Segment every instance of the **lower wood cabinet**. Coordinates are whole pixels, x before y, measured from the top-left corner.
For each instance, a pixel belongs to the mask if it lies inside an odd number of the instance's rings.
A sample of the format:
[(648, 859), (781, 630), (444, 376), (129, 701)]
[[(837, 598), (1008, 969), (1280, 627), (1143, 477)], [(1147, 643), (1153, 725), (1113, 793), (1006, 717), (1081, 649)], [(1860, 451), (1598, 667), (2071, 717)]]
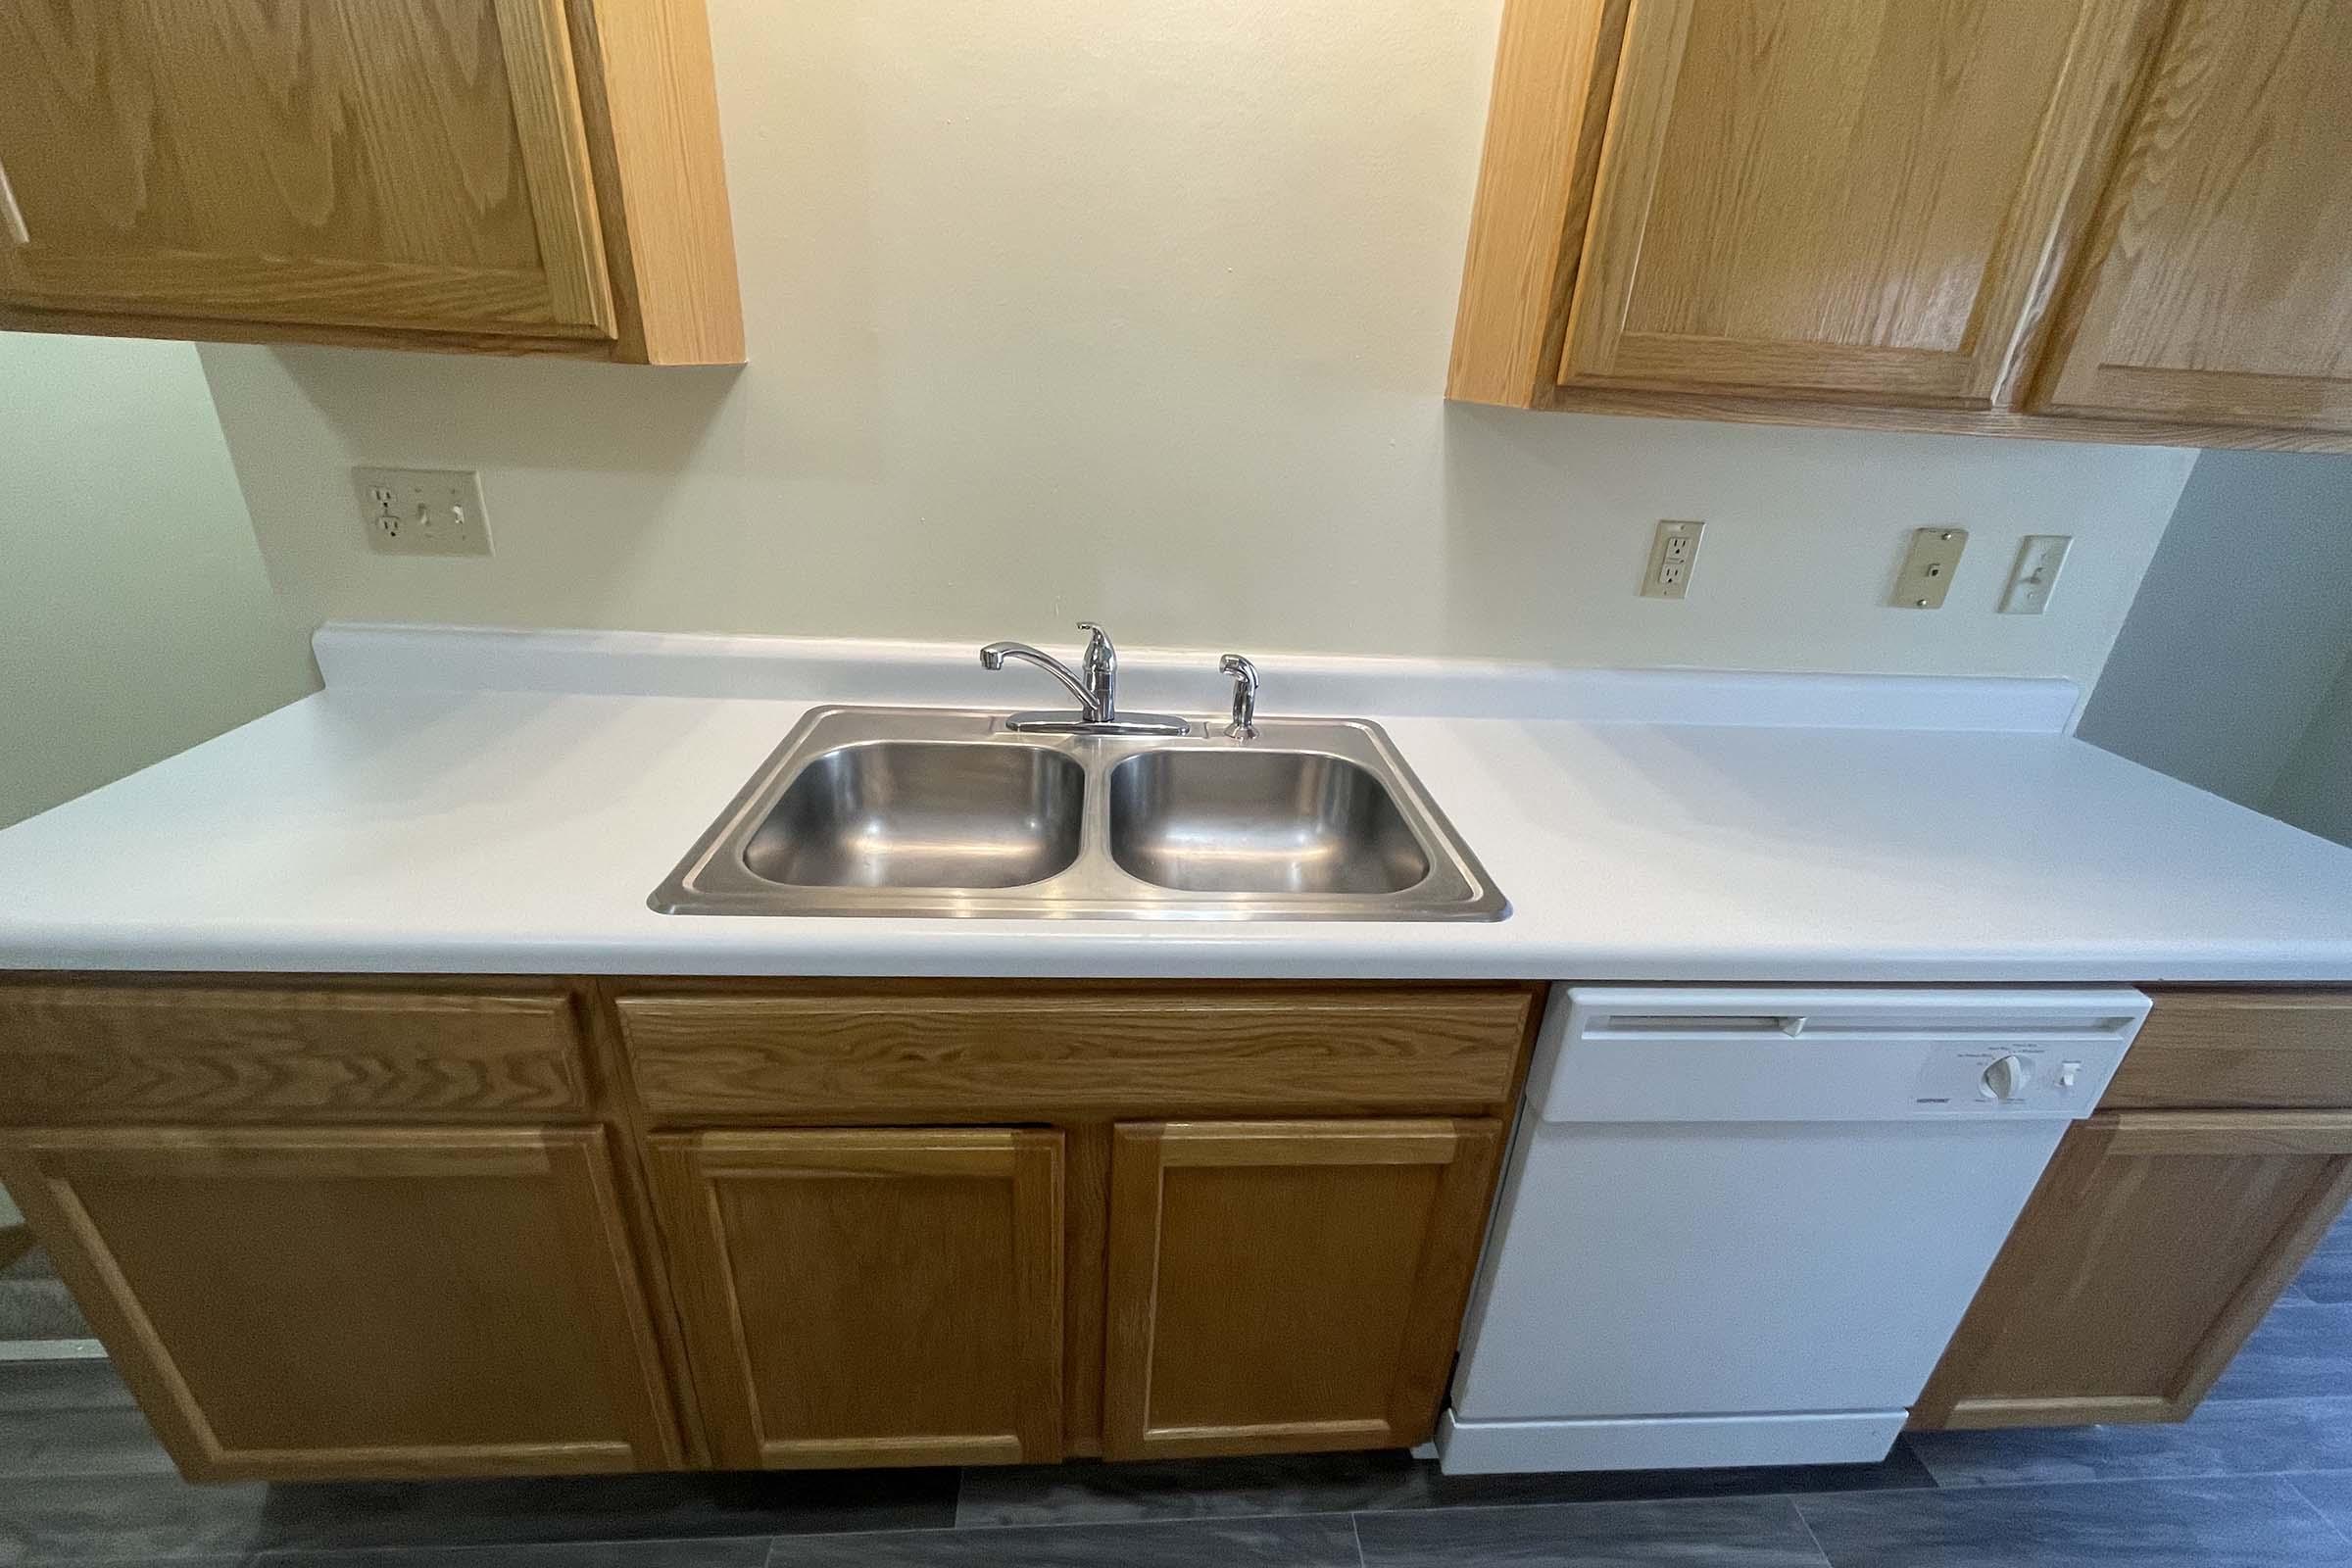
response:
[(1497, 1120), (1425, 1120), (1123, 1123), (1114, 1133), (1109, 1232), (1103, 1450), (1111, 1458), (1407, 1446), (1427, 1439), (1435, 1423), (1479, 1246), (1502, 1130)]
[(2104, 1110), (2069, 1133), (1913, 1413), (1915, 1427), (1976, 1427), (2184, 1419), (2203, 1396), (2352, 1196), (2352, 1111), (2260, 1110)]
[(190, 1479), (452, 1476), (678, 1468), (684, 1461), (664, 1372), (621, 1215), (602, 1129), (330, 1128), (298, 1130), (14, 1130), (0, 1140), (0, 1177), (32, 1222), (176, 1462)]
[(562, 1472), (990, 1463), (1411, 1446), (1430, 1435), (1446, 1378), (1542, 988), (1506, 985), (606, 981), (553, 977), (92, 980), (0, 976), (0, 1170), (184, 1473), (194, 1480), (478, 1476)]
[(703, 1413), (722, 1468), (1043, 1461), (1061, 1457), (1063, 1134), (1048, 1130), (956, 1129), (910, 1131), (880, 1129), (656, 1135), (652, 1165)]

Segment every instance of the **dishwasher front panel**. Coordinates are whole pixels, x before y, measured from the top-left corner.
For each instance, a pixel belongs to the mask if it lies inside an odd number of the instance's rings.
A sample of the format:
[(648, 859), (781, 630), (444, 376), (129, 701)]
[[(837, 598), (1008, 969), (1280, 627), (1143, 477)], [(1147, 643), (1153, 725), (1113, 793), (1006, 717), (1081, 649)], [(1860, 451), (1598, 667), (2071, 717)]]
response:
[(1488, 1419), (1905, 1408), (1924, 1384), (2064, 1132), (2066, 1122), (1563, 1124), (1530, 1120), (1521, 1142), (1453, 1394), (1456, 1418)]
[(2146, 998), (2124, 989), (1673, 988), (1575, 987), (1555, 993), (1541, 1035), (1495, 1223), (1483, 1260), (1440, 1446), (1447, 1471), (1864, 1461), (1884, 1456), (2071, 1123), (2091, 1110), (2146, 1014)]

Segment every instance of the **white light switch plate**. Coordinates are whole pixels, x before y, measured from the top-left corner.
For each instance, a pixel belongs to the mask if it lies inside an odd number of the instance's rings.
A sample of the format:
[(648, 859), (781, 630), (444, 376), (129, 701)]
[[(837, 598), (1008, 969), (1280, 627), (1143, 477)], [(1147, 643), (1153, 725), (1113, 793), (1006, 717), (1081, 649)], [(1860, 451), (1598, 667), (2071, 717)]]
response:
[(478, 474), (470, 470), (439, 470), (355, 466), (353, 473), (362, 520), (374, 551), (389, 554), (489, 556), (492, 551)]
[(1999, 608), (2004, 614), (2040, 614), (2046, 610), (2071, 548), (2072, 536), (2054, 535), (2036, 535), (2025, 537), (2012, 575)]

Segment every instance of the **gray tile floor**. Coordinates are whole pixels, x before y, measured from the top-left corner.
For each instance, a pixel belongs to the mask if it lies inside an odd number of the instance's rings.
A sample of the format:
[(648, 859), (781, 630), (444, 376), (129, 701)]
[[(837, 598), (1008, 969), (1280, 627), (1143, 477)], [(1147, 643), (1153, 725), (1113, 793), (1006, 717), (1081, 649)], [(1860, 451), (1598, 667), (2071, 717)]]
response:
[(2194, 1420), (2181, 1426), (1917, 1435), (1879, 1466), (1453, 1479), (1396, 1453), (1176, 1464), (352, 1485), (188, 1487), (175, 1478), (115, 1376), (102, 1364), (0, 1369), (0, 1564), (172, 1563), (183, 1568), (1428, 1568), (1432, 1565), (1714, 1565), (1718, 1568), (1992, 1568), (1996, 1565), (2352, 1565), (2352, 1223), (2318, 1254)]

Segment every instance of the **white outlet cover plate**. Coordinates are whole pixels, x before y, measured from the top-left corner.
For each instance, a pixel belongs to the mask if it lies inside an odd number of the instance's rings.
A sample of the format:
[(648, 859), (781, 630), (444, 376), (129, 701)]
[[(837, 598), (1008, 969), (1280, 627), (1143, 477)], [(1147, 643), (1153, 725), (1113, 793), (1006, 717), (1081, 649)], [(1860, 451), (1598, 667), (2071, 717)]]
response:
[(490, 539), (478, 475), (475, 471), (363, 466), (352, 469), (361, 519), (372, 549), (382, 554), (490, 556)]
[(1685, 599), (1697, 559), (1705, 525), (1702, 520), (1660, 520), (1641, 594), (1642, 598)]

